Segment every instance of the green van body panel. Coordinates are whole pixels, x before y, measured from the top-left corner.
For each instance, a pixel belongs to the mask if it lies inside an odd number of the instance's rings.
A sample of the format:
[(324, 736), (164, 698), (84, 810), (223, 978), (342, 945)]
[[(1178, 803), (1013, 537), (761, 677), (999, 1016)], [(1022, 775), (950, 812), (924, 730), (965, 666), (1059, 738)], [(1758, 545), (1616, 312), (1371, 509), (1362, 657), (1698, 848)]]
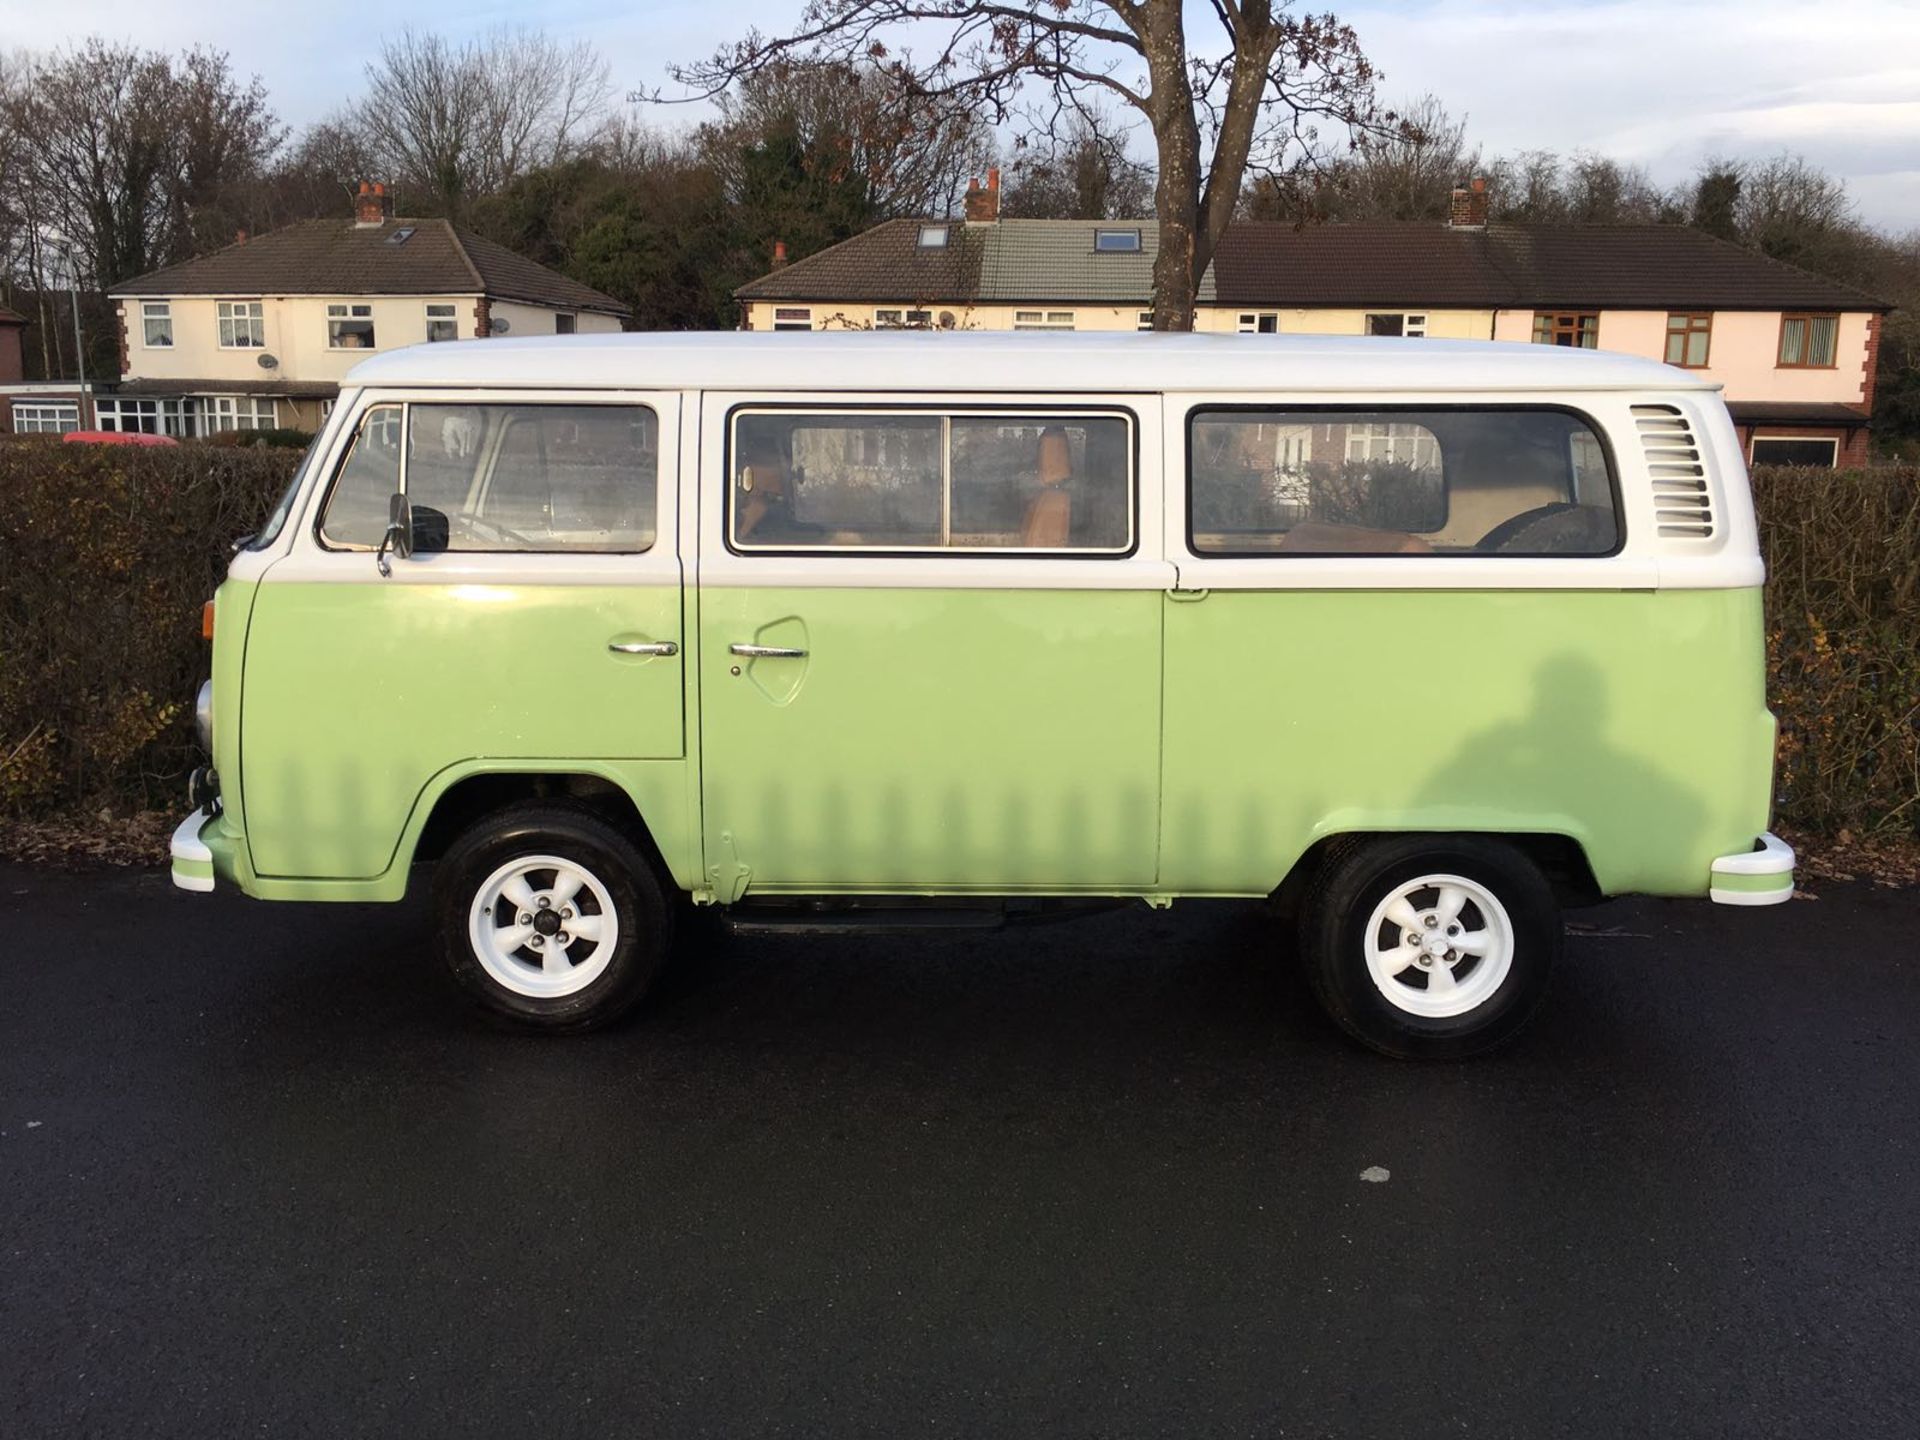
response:
[[(681, 657), (615, 655), (607, 645), (621, 638), (681, 642), (681, 593), (674, 586), (462, 585), (381, 583), (369, 565), (367, 583), (261, 583), (249, 627), (240, 738), (246, 842), (252, 868), (262, 878), (367, 881), (402, 871), (436, 789), (483, 770), (601, 773), (647, 792), (646, 817), (664, 854), (677, 853), (671, 825), (684, 820), (685, 731)], [(637, 779), (623, 761), (671, 760), (672, 784)]]
[[(226, 585), (217, 602), (215, 761), (228, 781), (223, 818), (205, 834), (222, 877), (263, 898), (399, 899), (415, 844), (437, 799), (459, 780), (485, 773), (582, 773), (604, 778), (630, 794), (680, 888), (729, 902), (746, 891), (1268, 895), (1317, 839), (1365, 830), (1547, 833), (1577, 841), (1604, 893), (1706, 894), (1713, 858), (1747, 849), (1766, 825), (1774, 724), (1764, 705), (1761, 595), (1756, 589), (1652, 592), (1214, 591), (1196, 602), (1155, 591), (720, 589), (701, 593), (699, 707), (681, 693), (682, 656), (631, 661), (604, 653), (608, 635), (679, 636), (678, 594), (669, 588), (515, 587), (483, 600), (421, 585)], [(808, 650), (805, 659), (733, 658), (726, 647), (741, 640)], [(246, 635), (244, 719), (234, 714)]]
[(1325, 835), (1369, 831), (1458, 831), (1560, 834), (1579, 841), (1603, 892), (1705, 895), (1714, 858), (1748, 850), (1767, 824), (1775, 722), (1765, 707), (1762, 599), (1758, 589), (1650, 592), (1224, 591), (1166, 610), (1166, 721), (1161, 888), (1178, 894), (1265, 893), (1277, 885), (1306, 847)]
[[(1162, 593), (1156, 590), (702, 589), (700, 598), (703, 794), (709, 884), (727, 902), (749, 881), (756, 891), (1146, 891), (1155, 885), (1158, 838)], [(805, 658), (737, 658), (728, 652), (734, 642), (806, 650)]]

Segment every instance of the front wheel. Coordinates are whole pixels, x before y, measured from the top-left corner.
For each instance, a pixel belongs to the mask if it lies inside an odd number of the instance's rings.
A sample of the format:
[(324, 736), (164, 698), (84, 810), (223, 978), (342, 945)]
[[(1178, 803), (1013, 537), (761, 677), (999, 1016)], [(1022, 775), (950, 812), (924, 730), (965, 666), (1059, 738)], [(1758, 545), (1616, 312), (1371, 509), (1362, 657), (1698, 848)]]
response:
[(1513, 1039), (1542, 1001), (1560, 949), (1562, 925), (1550, 885), (1534, 863), (1511, 846), (1484, 838), (1404, 836), (1347, 841), (1326, 860), (1301, 918), (1302, 944), (1311, 985), (1330, 1017), (1359, 1042), (1398, 1059), (1457, 1059), (1485, 1052)]
[(507, 810), (475, 824), (444, 857), (435, 876), (434, 901), (444, 956), (456, 981), (485, 1008), (522, 1024), (548, 1030), (582, 1030), (609, 1023), (636, 1005), (659, 972), (671, 944), (672, 913), (650, 863), (624, 834), (592, 813), (560, 806), (526, 806)]

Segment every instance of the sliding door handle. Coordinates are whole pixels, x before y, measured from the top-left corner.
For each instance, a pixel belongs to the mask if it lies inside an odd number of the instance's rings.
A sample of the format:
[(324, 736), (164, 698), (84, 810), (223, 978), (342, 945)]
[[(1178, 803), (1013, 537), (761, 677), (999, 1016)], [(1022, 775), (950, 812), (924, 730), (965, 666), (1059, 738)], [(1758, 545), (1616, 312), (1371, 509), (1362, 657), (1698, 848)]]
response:
[(650, 642), (637, 642), (610, 642), (608, 648), (611, 652), (628, 655), (673, 656), (678, 653), (678, 645), (673, 641)]
[(748, 658), (806, 658), (808, 654), (806, 649), (741, 643), (736, 643), (729, 646), (729, 651), (734, 656)]

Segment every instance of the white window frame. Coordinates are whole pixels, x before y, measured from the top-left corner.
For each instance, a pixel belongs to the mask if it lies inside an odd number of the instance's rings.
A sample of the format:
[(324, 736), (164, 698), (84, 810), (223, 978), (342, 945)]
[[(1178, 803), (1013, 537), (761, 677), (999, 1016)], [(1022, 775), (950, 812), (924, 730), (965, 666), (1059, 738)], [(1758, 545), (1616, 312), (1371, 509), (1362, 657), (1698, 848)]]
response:
[[(426, 335), (428, 343), (445, 343), (460, 339), (459, 330), (458, 304), (442, 302), (430, 302), (425, 305)], [(435, 325), (451, 326), (451, 333), (435, 336)]]
[(1429, 314), (1422, 312), (1369, 311), (1364, 313), (1363, 324), (1366, 328), (1361, 333), (1372, 336), (1372, 321), (1377, 318), (1396, 318), (1400, 321), (1401, 327), (1398, 338), (1426, 338)]
[(1237, 333), (1248, 334), (1278, 334), (1278, 311), (1256, 311), (1254, 312), (1241, 312), (1237, 315), (1236, 328)]
[(279, 428), (277, 401), (273, 397), (245, 395), (216, 395), (205, 397), (202, 402), (206, 433), (247, 432)]
[[(174, 347), (174, 332), (170, 301), (140, 301), (140, 317), (143, 349), (170, 349)], [(156, 323), (164, 326), (164, 340), (154, 340), (152, 328)]]
[[(1094, 252), (1104, 254), (1139, 254), (1143, 252), (1143, 238), (1139, 228), (1119, 227), (1096, 227), (1094, 234)], [(1120, 242), (1111, 244), (1103, 243), (1109, 240)]]
[(1390, 422), (1347, 423), (1344, 459), (1351, 463), (1373, 463), (1406, 464), (1417, 469), (1425, 469), (1440, 463), (1439, 439), (1422, 425)]
[(1071, 310), (1052, 310), (1030, 309), (1014, 311), (1013, 329), (1017, 331), (1047, 331), (1066, 332), (1075, 330), (1075, 312)]
[(916, 244), (918, 249), (947, 249), (950, 243), (950, 226), (946, 224), (926, 224), (919, 227)]
[(775, 307), (772, 312), (771, 327), (772, 331), (809, 331), (813, 330), (812, 313), (810, 307)]
[[(331, 350), (364, 350), (371, 352), (378, 349), (378, 327), (373, 316), (371, 302), (331, 302), (326, 305), (327, 335), (327, 347)], [(365, 320), (372, 329), (371, 342), (365, 346), (340, 344), (335, 322)]]
[(1136, 331), (1151, 331), (1153, 327), (1154, 310), (1149, 309), (1137, 311), (1136, 320)]
[(13, 432), (17, 434), (63, 434), (80, 429), (79, 406), (77, 402), (53, 401), (25, 401), (16, 399), (11, 406)]
[(1749, 464), (1778, 464), (1783, 462), (1758, 460), (1755, 452), (1758, 445), (1771, 442), (1805, 444), (1826, 444), (1831, 450), (1827, 468), (1838, 468), (1838, 451), (1840, 442), (1838, 437), (1825, 436), (1755, 435), (1749, 439), (1748, 452)]
[(265, 349), (264, 301), (256, 300), (217, 301), (217, 333), (218, 347), (222, 349)]

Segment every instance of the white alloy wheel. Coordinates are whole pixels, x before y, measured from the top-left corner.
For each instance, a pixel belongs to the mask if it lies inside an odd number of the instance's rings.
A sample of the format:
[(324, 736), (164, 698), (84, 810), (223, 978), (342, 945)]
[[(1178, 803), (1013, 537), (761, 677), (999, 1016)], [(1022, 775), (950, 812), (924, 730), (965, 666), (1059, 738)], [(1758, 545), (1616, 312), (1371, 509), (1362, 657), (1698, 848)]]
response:
[(1454, 874), (1430, 874), (1398, 884), (1374, 910), (1363, 939), (1370, 978), (1389, 1003), (1408, 1014), (1430, 1018), (1463, 1016), (1486, 1002), (1498, 991), (1512, 969), (1515, 947), (1514, 923), (1497, 897), (1481, 883)]
[(551, 999), (574, 995), (598, 979), (614, 956), (619, 939), (618, 915), (608, 887), (580, 862), (545, 854), (515, 857), (496, 869), (477, 890), (470, 908), (468, 930), (473, 953), (491, 979), (518, 995)]

